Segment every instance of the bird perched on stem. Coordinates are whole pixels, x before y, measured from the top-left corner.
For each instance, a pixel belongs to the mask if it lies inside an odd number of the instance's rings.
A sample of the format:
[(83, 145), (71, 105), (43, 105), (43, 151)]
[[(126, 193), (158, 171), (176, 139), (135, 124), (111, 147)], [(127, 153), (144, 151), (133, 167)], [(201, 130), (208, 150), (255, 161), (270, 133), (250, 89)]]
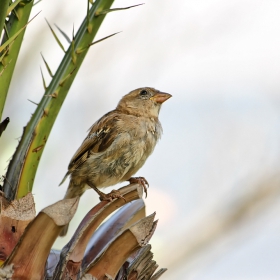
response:
[[(66, 193), (65, 198), (73, 198), (82, 195), (86, 189), (91, 188), (95, 190), (99, 195), (101, 200), (110, 200), (121, 196), (115, 190), (108, 194), (103, 193), (98, 189), (113, 185), (123, 181), (138, 182), (144, 186), (145, 193), (147, 181), (142, 177), (134, 178), (132, 177), (143, 165), (153, 150), (162, 133), (162, 128), (158, 118), (159, 113), (162, 103), (171, 97), (170, 94), (161, 92), (153, 88), (147, 87), (143, 87), (132, 91), (123, 97), (118, 104), (115, 110), (110, 111), (93, 124), (87, 136), (72, 158), (68, 167), (68, 171), (60, 184), (61, 185), (69, 174), (71, 176), (69, 185)], [(66, 234), (68, 225), (62, 231), (60, 235), (62, 236)]]

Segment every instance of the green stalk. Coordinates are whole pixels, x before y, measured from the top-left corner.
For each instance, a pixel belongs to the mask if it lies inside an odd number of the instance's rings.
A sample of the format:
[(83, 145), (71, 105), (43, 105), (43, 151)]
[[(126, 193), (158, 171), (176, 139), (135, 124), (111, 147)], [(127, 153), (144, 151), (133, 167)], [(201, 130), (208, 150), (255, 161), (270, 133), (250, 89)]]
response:
[(96, 13), (110, 8), (114, 0), (96, 0), (93, 4), (67, 51), (50, 84), (25, 129), (22, 137), (10, 164), (8, 169), (4, 186), (5, 197), (10, 200), (22, 197), (32, 190), (33, 185), (38, 165), (52, 127), (63, 103), (78, 71), (97, 32), (106, 15), (95, 16)]
[[(2, 46), (10, 38), (15, 34), (21, 30), (22, 30), (15, 40), (14, 40), (7, 46), (8, 50), (1, 60), (0, 65), (0, 121), (2, 116), (2, 115), (8, 91), (11, 80), (20, 49), (23, 39), (25, 31), (24, 27), (27, 23), (30, 15), (31, 10), (33, 6), (33, 1), (29, 2), (22, 2), (15, 7), (14, 12), (10, 14), (9, 19), (7, 23), (7, 29), (9, 37), (5, 35), (2, 42)], [(0, 0), (1, 3), (0, 6), (1, 13), (0, 18), (1, 22), (3, 20), (2, 15), (3, 11), (1, 6), (4, 5), (4, 1)], [(6, 17), (7, 9), (4, 10)], [(3, 51), (0, 56), (2, 56), (5, 51)]]
[(3, 30), (5, 21), (6, 15), (8, 8), (9, 4), (9, 0), (1, 0), (0, 3), (0, 31), (2, 31)]

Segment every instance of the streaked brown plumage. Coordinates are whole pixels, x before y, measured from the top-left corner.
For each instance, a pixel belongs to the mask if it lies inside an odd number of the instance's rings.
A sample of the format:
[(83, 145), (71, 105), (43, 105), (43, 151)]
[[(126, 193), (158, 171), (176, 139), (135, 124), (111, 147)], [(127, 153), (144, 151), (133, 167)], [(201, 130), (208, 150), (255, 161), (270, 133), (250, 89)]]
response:
[[(66, 193), (65, 198), (71, 198), (82, 195), (86, 189), (91, 188), (95, 189), (100, 196), (101, 201), (110, 199), (110, 194), (105, 194), (98, 189), (116, 184), (128, 180), (142, 167), (149, 155), (153, 152), (154, 148), (162, 133), (162, 128), (158, 118), (159, 111), (162, 103), (172, 96), (168, 93), (164, 93), (152, 88), (146, 87), (137, 89), (132, 91), (121, 99), (115, 110), (109, 112), (102, 117), (91, 127), (88, 135), (72, 158), (68, 167), (68, 171), (61, 183), (61, 185), (69, 174), (71, 176), (69, 185)], [(60, 235), (65, 235), (67, 230), (66, 228)]]

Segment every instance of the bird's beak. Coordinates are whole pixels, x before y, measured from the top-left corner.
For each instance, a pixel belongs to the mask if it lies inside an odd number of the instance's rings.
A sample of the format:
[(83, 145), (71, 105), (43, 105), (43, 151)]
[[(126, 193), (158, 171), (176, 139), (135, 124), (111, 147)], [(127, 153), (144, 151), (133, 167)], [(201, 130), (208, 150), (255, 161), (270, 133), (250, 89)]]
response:
[(155, 102), (159, 103), (163, 103), (168, 99), (171, 97), (172, 97), (172, 95), (167, 93), (160, 92), (156, 94), (149, 99), (153, 100)]

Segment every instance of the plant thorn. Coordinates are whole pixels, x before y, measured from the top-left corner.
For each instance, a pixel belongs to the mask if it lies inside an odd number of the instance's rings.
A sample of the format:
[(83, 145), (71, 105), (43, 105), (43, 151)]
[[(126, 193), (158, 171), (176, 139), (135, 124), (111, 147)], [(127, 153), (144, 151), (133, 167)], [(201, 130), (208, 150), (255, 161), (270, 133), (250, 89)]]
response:
[(36, 153), (40, 151), (43, 147), (45, 145), (41, 145), (37, 147), (32, 150), (33, 154), (35, 151)]

